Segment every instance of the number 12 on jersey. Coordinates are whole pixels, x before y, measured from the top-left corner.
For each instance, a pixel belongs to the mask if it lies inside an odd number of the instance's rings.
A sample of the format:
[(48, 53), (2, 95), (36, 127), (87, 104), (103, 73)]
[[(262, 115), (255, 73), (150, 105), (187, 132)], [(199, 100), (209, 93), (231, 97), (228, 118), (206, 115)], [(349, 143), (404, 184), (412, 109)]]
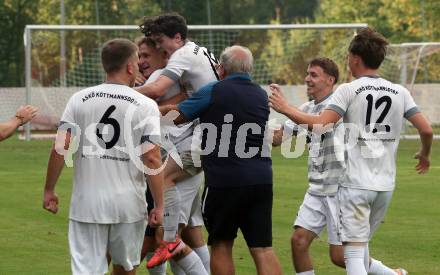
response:
[(392, 103), (392, 99), (388, 96), (383, 96), (377, 99), (373, 105), (373, 103), (374, 97), (370, 94), (369, 93), (366, 97), (367, 103), (367, 108), (366, 117), (365, 121), (366, 129), (369, 132), (371, 128), (370, 123), (371, 125), (371, 118), (373, 110), (373, 106), (374, 104), (374, 109), (377, 111), (381, 105), (385, 104), (385, 105), (381, 113), (374, 124), (373, 123), (374, 127), (372, 131), (373, 134), (377, 132), (385, 132), (390, 133), (391, 129), (390, 125), (383, 125), (381, 124), (384, 120), (388, 113), (391, 107)]

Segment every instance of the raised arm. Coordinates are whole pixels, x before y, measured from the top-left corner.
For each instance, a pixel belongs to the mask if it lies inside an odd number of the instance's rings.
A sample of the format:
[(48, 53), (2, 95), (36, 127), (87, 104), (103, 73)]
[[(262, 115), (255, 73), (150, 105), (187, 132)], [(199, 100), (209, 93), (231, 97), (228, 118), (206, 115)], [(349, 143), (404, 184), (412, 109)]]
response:
[(276, 111), (285, 115), (290, 119), (299, 125), (308, 125), (308, 129), (313, 129), (314, 125), (320, 125), (324, 126), (331, 123), (336, 123), (341, 117), (338, 113), (332, 110), (327, 109), (322, 112), (318, 115), (313, 115), (303, 112), (297, 108), (289, 105), (286, 99), (282, 94), (278, 85), (273, 85), (273, 83), (270, 87), (272, 93), (269, 98), (270, 106)]
[(18, 127), (28, 122), (29, 121), (36, 115), (38, 108), (28, 105), (26, 106), (22, 106), (17, 110), (16, 115), (7, 121), (2, 123), (0, 123), (0, 141), (1, 141), (11, 136), (15, 131)]

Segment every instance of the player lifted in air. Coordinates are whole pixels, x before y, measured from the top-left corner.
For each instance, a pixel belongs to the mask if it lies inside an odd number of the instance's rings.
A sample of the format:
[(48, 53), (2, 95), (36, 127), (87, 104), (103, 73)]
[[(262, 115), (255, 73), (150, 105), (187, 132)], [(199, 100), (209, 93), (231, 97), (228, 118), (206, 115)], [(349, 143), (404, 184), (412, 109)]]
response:
[[(200, 258), (206, 270), (209, 272), (209, 252), (205, 242), (204, 242), (202, 229), (203, 223), (200, 206), (200, 197), (198, 193), (199, 188), (202, 182), (203, 175), (201, 172), (196, 175), (179, 182), (176, 186), (182, 201), (178, 221), (180, 226), (184, 226), (182, 233), (182, 238), (196, 253)], [(139, 78), (141, 86), (155, 81), (161, 74), (168, 61), (168, 55), (163, 49), (158, 47), (157, 43), (150, 37), (142, 37), (137, 42), (139, 49), (139, 68), (144, 76)], [(164, 146), (169, 151), (181, 155), (181, 160), (190, 157), (189, 153), (191, 149), (191, 138), (194, 127), (190, 124), (181, 124), (177, 126), (168, 125), (166, 131), (169, 135), (169, 139)], [(181, 91), (180, 85), (177, 81), (172, 87), (168, 89), (164, 95), (156, 99), (159, 105), (168, 104), (176, 104), (186, 97)], [(147, 253), (148, 250), (155, 247), (156, 233), (154, 228), (147, 227), (143, 250), (143, 255), (147, 254), (147, 259), (150, 260), (154, 253)], [(179, 264), (172, 258), (170, 264), (173, 274), (178, 275), (189, 273), (180, 267), (183, 263), (179, 260)], [(163, 263), (149, 269), (149, 274), (165, 274), (167, 264)], [(162, 149), (163, 159), (168, 155)], [(147, 201), (151, 198), (151, 194), (147, 194)], [(192, 258), (185, 257), (186, 262)], [(190, 161), (185, 160), (187, 164)], [(153, 201), (150, 205), (154, 205)]]
[[(165, 95), (166, 91), (177, 82), (181, 84), (189, 97), (200, 88), (208, 83), (217, 79), (215, 68), (217, 61), (206, 49), (197, 45), (193, 42), (187, 40), (187, 26), (184, 18), (178, 14), (172, 13), (145, 19), (144, 23), (140, 26), (143, 33), (152, 38), (170, 55), (167, 65), (156, 80), (143, 86), (136, 88), (139, 92), (153, 99), (157, 99)], [(175, 187), (176, 183), (199, 173), (202, 169), (194, 165), (191, 154), (191, 146), (186, 151), (179, 154), (183, 165), (182, 169), (173, 158), (169, 158), (165, 170), (165, 186), (164, 241), (155, 254), (148, 263), (150, 267), (161, 263), (181, 251), (184, 246), (180, 239), (176, 239), (176, 235), (178, 226), (178, 214), (181, 207), (187, 207), (184, 205), (193, 201), (181, 201), (182, 194), (179, 194), (179, 190)], [(192, 190), (186, 190), (193, 193), (198, 190), (200, 184), (194, 184)], [(192, 139), (192, 135), (190, 135), (185, 142), (190, 145)], [(170, 249), (173, 253), (169, 253)]]

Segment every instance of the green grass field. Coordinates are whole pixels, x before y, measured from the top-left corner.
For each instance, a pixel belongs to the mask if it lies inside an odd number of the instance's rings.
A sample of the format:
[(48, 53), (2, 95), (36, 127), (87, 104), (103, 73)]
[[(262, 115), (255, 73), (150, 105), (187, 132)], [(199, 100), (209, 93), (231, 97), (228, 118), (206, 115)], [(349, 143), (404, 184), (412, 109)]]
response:
[[(40, 141), (22, 142), (14, 137), (0, 144), (0, 275), (11, 274), (70, 274), (70, 260), (67, 239), (67, 227), (71, 185), (72, 169), (65, 169), (57, 186), (57, 192), (60, 198), (60, 211), (56, 216), (42, 210), (42, 196), (50, 145), (51, 141)], [(434, 144), (431, 171), (426, 175), (417, 175), (414, 169), (415, 161), (412, 157), (418, 148), (417, 141), (402, 141), (399, 149), (398, 160), (397, 186), (394, 197), (384, 222), (380, 227), (370, 245), (370, 249), (372, 256), (391, 266), (404, 266), (411, 274), (430, 275), (440, 274), (440, 158), (438, 154), (439, 144)], [(291, 226), (306, 189), (306, 158), (292, 159), (284, 159), (278, 151), (273, 151), (274, 183), (273, 232), (274, 247), (280, 259), (284, 274), (294, 274), (290, 256), (290, 244)], [(345, 274), (343, 270), (332, 265), (328, 257), (326, 236), (321, 237), (311, 246), (316, 274)], [(256, 274), (251, 258), (241, 237), (236, 241), (234, 253), (237, 274)], [(138, 269), (138, 274), (147, 274), (143, 265)]]

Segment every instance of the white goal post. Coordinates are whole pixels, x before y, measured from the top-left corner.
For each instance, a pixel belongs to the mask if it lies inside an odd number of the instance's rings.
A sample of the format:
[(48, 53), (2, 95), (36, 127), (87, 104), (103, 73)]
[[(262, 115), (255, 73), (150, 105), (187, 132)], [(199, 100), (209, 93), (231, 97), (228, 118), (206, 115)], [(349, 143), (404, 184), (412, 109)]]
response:
[[(71, 94), (87, 86), (99, 84), (103, 77), (98, 56), (101, 45), (107, 39), (121, 37), (132, 39), (142, 35), (137, 25), (27, 25), (24, 32), (26, 89), (25, 96), (26, 104), (33, 104), (40, 107), (41, 112), (52, 127), (56, 124), (67, 101)], [(289, 87), (292, 101), (298, 103), (307, 99), (304, 90), (303, 79), (306, 69), (305, 65), (310, 59), (319, 55), (325, 55), (335, 60), (343, 71), (345, 67), (346, 48), (355, 31), (368, 25), (356, 22), (355, 24), (329, 24), (243, 25), (188, 25), (190, 39), (212, 51), (218, 56), (225, 47), (237, 43), (248, 47), (253, 51), (255, 60), (253, 76), (254, 80), (262, 85), (266, 85), (270, 82), (275, 81)], [(34, 125), (26, 124), (25, 139), (29, 140), (32, 136), (31, 129), (36, 129), (36, 120)], [(71, 46), (81, 40), (85, 45), (77, 45)], [(296, 90), (298, 84), (303, 87)]]
[[(111, 38), (122, 37), (133, 39), (141, 35), (138, 26), (132, 25), (27, 25), (24, 32), (26, 89), (0, 89), (1, 96), (6, 95), (0, 117), (8, 116), (22, 103), (37, 105), (40, 109), (40, 119), (34, 120), (32, 125), (26, 125), (25, 139), (29, 140), (33, 135), (31, 129), (41, 130), (38, 125), (41, 121), (44, 129), (55, 130), (63, 109), (70, 95), (85, 87), (99, 84), (103, 79), (104, 75), (100, 64), (99, 51), (102, 43)], [(249, 47), (254, 54), (255, 61), (253, 75), (254, 80), (263, 86), (271, 82), (281, 83), (284, 91), (290, 102), (297, 105), (307, 100), (303, 81), (307, 63), (312, 57), (325, 56), (336, 61), (341, 72), (341, 82), (346, 81), (346, 53), (349, 42), (357, 30), (368, 24), (289, 24), (287, 25), (205, 25), (189, 26), (189, 37), (197, 43), (208, 48), (218, 56), (225, 47), (236, 43)], [(440, 85), (440, 42), (394, 44), (389, 46), (387, 57), (381, 67), (380, 74), (391, 81), (402, 84), (408, 88), (421, 108), (438, 130), (440, 123), (440, 97), (437, 92)], [(415, 138), (414, 129), (406, 126), (402, 137)]]
[[(439, 140), (440, 120), (440, 93), (437, 92), (440, 88), (440, 42), (413, 42), (411, 43), (393, 44), (389, 45), (386, 59), (383, 63), (380, 70), (381, 75), (392, 82), (399, 83), (407, 88), (411, 93), (415, 101), (422, 111), (428, 118), (433, 126), (435, 134), (434, 138)], [(415, 128), (406, 121), (401, 137), (408, 139), (415, 139), (420, 138)]]

